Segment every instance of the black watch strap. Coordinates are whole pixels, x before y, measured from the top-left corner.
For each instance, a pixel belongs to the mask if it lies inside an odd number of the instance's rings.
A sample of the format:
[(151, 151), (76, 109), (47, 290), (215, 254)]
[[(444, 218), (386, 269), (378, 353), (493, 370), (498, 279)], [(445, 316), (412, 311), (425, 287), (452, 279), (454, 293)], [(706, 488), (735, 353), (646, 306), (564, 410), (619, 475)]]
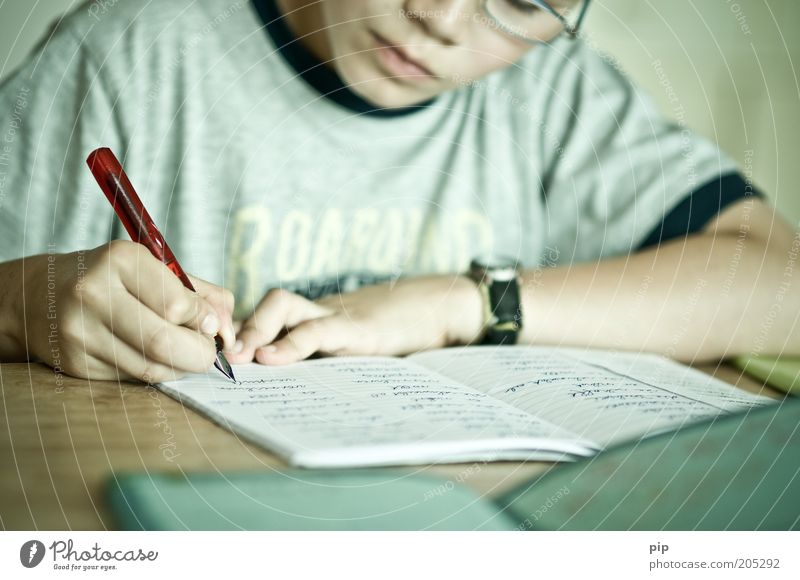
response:
[(518, 282), (516, 278), (508, 281), (496, 281), (486, 285), (492, 317), (492, 321), (489, 325), (484, 340), (484, 344), (516, 344), (521, 324), (521, 314)]
[(521, 303), (518, 271), (515, 263), (508, 261), (502, 264), (490, 265), (479, 260), (473, 260), (470, 266), (470, 276), (478, 285), (484, 300), (484, 322), (486, 331), (481, 344), (516, 344), (519, 332), (522, 327)]

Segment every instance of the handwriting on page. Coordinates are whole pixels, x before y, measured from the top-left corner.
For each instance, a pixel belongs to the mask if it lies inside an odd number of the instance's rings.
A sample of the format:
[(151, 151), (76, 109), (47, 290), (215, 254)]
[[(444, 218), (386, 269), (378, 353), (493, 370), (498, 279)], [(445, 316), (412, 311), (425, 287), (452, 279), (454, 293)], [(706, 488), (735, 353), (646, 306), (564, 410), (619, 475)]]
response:
[[(683, 378), (680, 390), (668, 388), (668, 373), (661, 367), (657, 376), (643, 372), (646, 366), (635, 369), (642, 377), (601, 366), (598, 360), (585, 362), (576, 358), (577, 354), (543, 347), (525, 348), (504, 347), (476, 349), (452, 353), (442, 358), (435, 353), (415, 355), (416, 361), (552, 423), (602, 444), (648, 434), (723, 413), (736, 407), (729, 399), (713, 396), (713, 389), (694, 378)], [(615, 363), (618, 367), (622, 362), (618, 358)], [(650, 383), (647, 378), (659, 380)]]
[(463, 386), (424, 368), (398, 359), (349, 357), (309, 361), (298, 365), (269, 367), (258, 365), (246, 365), (235, 368), (239, 380), (236, 384), (208, 375), (199, 375), (164, 385), (203, 410), (249, 432), (267, 433), (270, 439), (290, 448), (297, 447), (323, 449), (336, 447), (492, 438), (530, 437), (547, 437), (559, 433), (552, 426), (485, 394)]
[(772, 401), (766, 397), (753, 395), (724, 383), (699, 370), (679, 364), (659, 356), (646, 354), (616, 353), (599, 353), (595, 351), (582, 351), (571, 348), (573, 357), (623, 375), (635, 377), (643, 382), (732, 411), (745, 408), (759, 406)]

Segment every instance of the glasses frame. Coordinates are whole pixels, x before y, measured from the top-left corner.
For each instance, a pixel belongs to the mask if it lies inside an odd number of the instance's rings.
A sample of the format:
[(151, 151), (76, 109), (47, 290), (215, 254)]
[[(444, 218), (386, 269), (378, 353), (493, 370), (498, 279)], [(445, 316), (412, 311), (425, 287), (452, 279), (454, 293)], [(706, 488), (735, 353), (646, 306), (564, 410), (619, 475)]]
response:
[[(578, 37), (580, 27), (588, 10), (590, 0), (582, 0), (583, 4), (575, 25), (571, 26), (563, 15), (550, 5), (550, 3), (544, 0), (521, 0), (545, 11), (554, 16), (561, 22), (564, 27), (563, 31), (556, 36), (559, 36), (565, 32), (572, 41)], [(497, 27), (507, 33), (531, 44), (540, 44), (544, 41), (534, 40), (520, 34), (511, 27), (507, 26), (494, 15), (489, 7), (489, 0), (482, 0), (482, 8), (485, 14), (489, 16)]]

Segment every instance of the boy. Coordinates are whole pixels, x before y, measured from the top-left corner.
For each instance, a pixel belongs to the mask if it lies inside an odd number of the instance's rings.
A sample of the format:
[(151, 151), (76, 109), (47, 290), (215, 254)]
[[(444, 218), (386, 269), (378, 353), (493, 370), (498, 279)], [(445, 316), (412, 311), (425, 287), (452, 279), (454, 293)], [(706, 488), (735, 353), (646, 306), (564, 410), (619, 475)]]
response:
[[(421, 349), (478, 342), (565, 344), (661, 352), (679, 359), (713, 359), (746, 352), (800, 353), (796, 316), (800, 309), (800, 292), (780, 293), (783, 316), (770, 317), (799, 241), (715, 146), (661, 119), (650, 103), (605, 61), (574, 38), (589, 2), (579, 0), (324, 0), (156, 0), (146, 3), (96, 1), (64, 19), (40, 50), (2, 87), (5, 172), (0, 191), (0, 351), (3, 360), (37, 358), (78, 377), (159, 380), (208, 369), (214, 359), (213, 335), (222, 333), (230, 363), (283, 364), (321, 354), (402, 354)], [(115, 150), (183, 267), (197, 275), (194, 295), (142, 248), (127, 239), (83, 162), (89, 151), (104, 144)]]

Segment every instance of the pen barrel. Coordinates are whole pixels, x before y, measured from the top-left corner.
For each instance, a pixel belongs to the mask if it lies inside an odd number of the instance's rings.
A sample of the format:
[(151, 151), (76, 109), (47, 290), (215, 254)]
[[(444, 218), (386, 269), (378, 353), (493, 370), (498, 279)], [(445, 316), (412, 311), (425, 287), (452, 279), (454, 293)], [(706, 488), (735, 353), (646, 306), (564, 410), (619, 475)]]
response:
[(166, 265), (181, 281), (189, 289), (194, 291), (194, 287), (156, 226), (145, 208), (118, 160), (109, 148), (98, 148), (87, 157), (87, 164), (102, 190), (133, 241), (141, 244), (148, 248), (152, 255)]

